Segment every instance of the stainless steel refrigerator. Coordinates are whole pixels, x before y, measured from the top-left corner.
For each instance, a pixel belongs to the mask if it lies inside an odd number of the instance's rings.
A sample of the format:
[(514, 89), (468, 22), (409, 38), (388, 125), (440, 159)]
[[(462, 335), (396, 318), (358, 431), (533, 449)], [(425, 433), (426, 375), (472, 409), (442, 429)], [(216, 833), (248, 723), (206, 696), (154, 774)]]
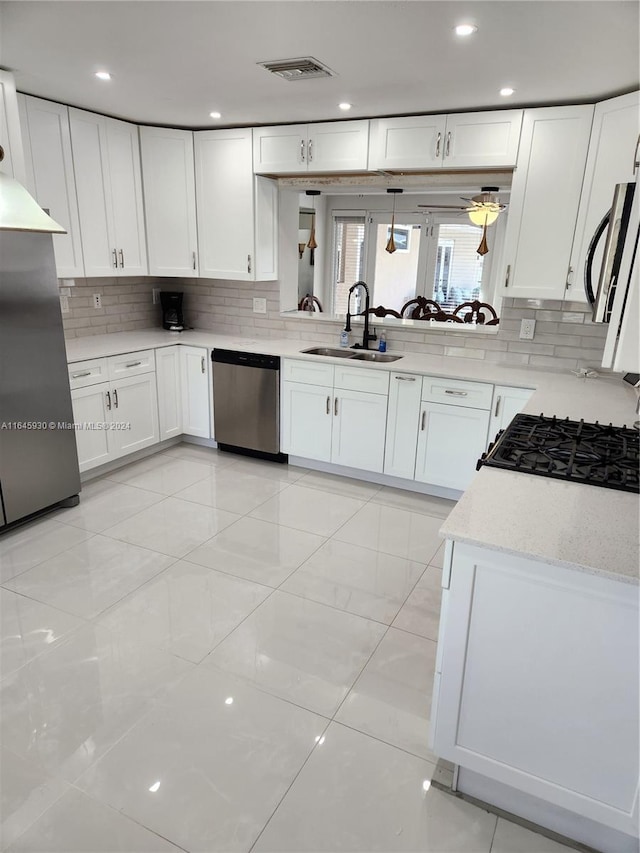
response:
[(81, 486), (78, 465), (66, 355), (51, 234), (0, 230), (0, 532), (19, 520), (59, 503), (76, 504)]

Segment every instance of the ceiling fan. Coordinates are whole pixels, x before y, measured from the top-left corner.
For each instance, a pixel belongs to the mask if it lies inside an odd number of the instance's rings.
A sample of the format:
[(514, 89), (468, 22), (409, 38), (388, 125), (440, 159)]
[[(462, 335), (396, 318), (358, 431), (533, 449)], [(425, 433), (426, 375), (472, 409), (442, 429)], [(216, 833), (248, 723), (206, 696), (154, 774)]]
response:
[(419, 204), (418, 207), (434, 211), (443, 210), (458, 210), (462, 212), (467, 212), (473, 224), (483, 226), (482, 240), (477, 250), (478, 254), (483, 255), (489, 251), (486, 236), (487, 227), (495, 221), (500, 213), (507, 208), (507, 204), (501, 202), (497, 195), (500, 187), (486, 186), (481, 188), (481, 193), (470, 198), (460, 197), (464, 201), (470, 202), (470, 205), (465, 207), (452, 205), (439, 205)]

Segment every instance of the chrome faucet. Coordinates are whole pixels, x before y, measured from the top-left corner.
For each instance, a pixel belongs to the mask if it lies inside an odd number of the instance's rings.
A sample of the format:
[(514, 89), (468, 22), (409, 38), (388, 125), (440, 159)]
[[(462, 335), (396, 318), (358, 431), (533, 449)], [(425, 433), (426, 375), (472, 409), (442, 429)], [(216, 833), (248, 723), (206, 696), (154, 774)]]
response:
[(352, 316), (349, 312), (351, 295), (356, 288), (360, 287), (364, 288), (365, 296), (364, 327), (362, 344), (355, 343), (352, 348), (358, 348), (369, 349), (369, 342), (377, 340), (377, 336), (374, 329), (373, 333), (369, 333), (369, 319), (370, 297), (368, 287), (364, 281), (358, 281), (349, 289), (348, 294), (346, 318), (346, 323), (344, 331), (351, 332), (351, 325), (350, 321)]

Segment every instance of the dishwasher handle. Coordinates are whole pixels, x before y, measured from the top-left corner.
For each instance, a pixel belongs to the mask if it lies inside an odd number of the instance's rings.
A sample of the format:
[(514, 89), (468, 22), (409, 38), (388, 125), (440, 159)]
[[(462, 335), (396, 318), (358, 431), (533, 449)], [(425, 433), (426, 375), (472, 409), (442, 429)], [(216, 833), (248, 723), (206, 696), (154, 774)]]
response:
[(219, 349), (213, 349), (211, 358), (213, 363), (220, 363), (265, 369), (276, 370), (280, 370), (280, 357), (269, 355), (250, 352), (244, 352)]

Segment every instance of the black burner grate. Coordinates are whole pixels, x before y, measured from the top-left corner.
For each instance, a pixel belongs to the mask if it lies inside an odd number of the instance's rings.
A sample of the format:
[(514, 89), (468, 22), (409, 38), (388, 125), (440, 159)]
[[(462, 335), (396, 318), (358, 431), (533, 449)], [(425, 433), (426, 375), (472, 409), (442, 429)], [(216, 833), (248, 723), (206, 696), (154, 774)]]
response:
[(477, 469), (485, 465), (569, 481), (578, 482), (631, 492), (640, 493), (639, 460), (639, 433), (635, 429), (550, 417), (518, 414), (506, 429), (498, 434), (496, 440), (478, 462)]

